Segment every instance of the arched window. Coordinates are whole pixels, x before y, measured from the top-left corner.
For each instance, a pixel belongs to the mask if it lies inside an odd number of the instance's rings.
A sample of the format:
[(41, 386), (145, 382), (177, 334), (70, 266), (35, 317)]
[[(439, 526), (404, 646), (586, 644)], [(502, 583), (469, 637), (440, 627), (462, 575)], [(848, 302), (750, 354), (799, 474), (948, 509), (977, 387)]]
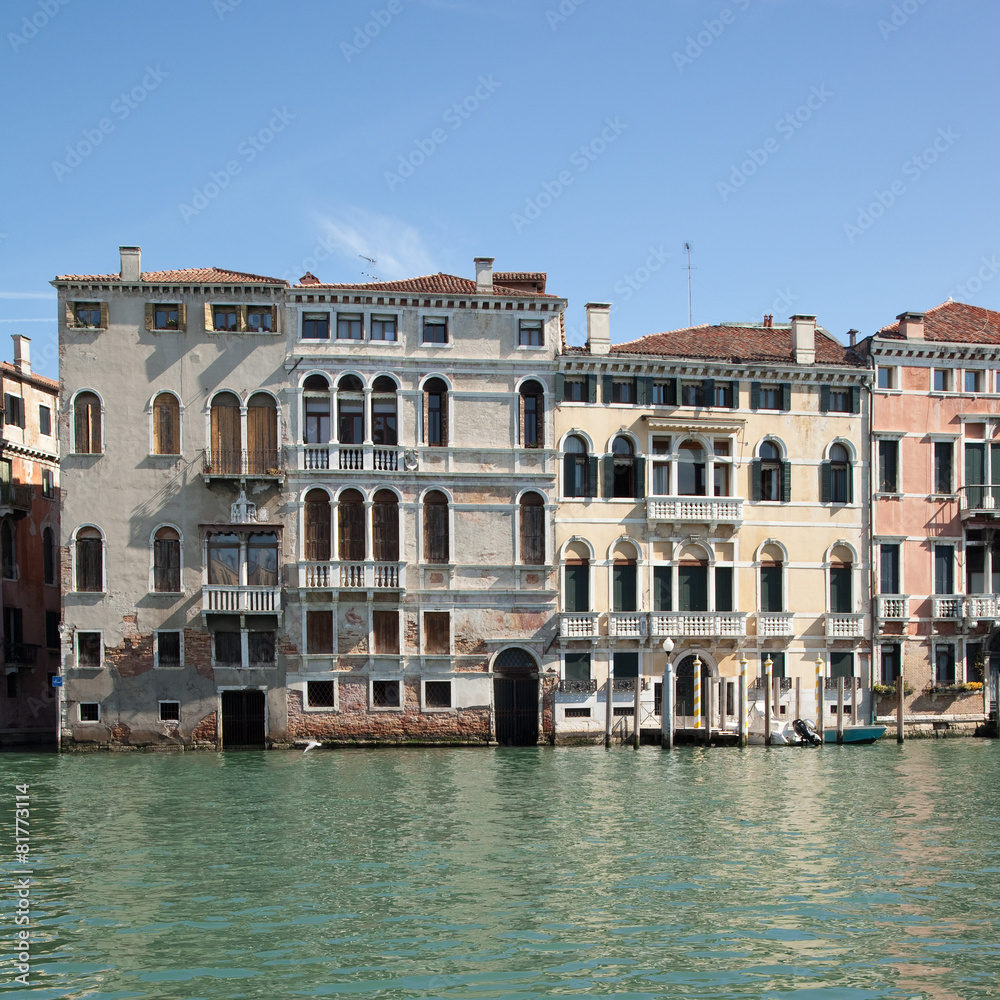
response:
[(274, 533), (251, 533), (247, 541), (247, 582), (248, 586), (273, 587), (278, 586), (278, 539)]
[(567, 547), (563, 559), (563, 586), (562, 590), (564, 611), (571, 613), (591, 612), (590, 583), (590, 561), (588, 551), (582, 543), (574, 542)]
[(614, 439), (610, 460), (612, 469), (612, 482), (613, 488), (610, 492), (614, 498), (626, 498), (633, 499), (638, 496), (637, 462), (633, 445), (629, 439), (620, 436)]
[(16, 575), (16, 530), (11, 520), (5, 518), (0, 529), (0, 564), (2, 564), (2, 578), (7, 579), (14, 579)]
[(685, 496), (707, 496), (706, 469), (706, 456), (704, 447), (696, 441), (687, 440), (681, 444), (678, 455), (677, 488), (678, 495)]
[(338, 505), (338, 551), (340, 560), (358, 562), (366, 560), (365, 508), (363, 496), (358, 490), (348, 489), (340, 494)]
[(211, 406), (211, 468), (214, 473), (237, 475), (242, 472), (242, 446), (240, 400), (236, 395), (230, 392), (220, 392), (213, 398)]
[(638, 608), (637, 563), (634, 552), (629, 545), (618, 545), (613, 554), (612, 577), (612, 610), (616, 612), (635, 612)]
[(304, 393), (304, 444), (327, 444), (330, 439), (330, 384), (323, 375), (313, 374), (306, 378), (303, 385)]
[(566, 438), (564, 446), (564, 472), (563, 495), (567, 497), (593, 497), (597, 470), (591, 469), (592, 463), (587, 451), (586, 441), (580, 436), (572, 435)]
[(248, 442), (247, 473), (261, 475), (278, 467), (277, 409), (275, 399), (267, 393), (256, 393), (248, 399), (247, 418), (247, 436)]
[(442, 378), (431, 378), (424, 384), (424, 442), (430, 446), (446, 446), (448, 442), (448, 434), (447, 430), (448, 420), (448, 395), (447, 386)]
[(180, 455), (180, 412), (178, 398), (169, 392), (158, 393), (153, 402), (153, 453), (159, 455)]
[(304, 508), (305, 534), (305, 545), (304, 556), (307, 561), (325, 562), (331, 560), (331, 509), (329, 495), (322, 489), (313, 489), (306, 494)]
[(529, 492), (521, 496), (520, 505), (519, 542), (521, 563), (525, 565), (545, 565), (545, 514), (544, 499), (539, 493)]
[(180, 536), (176, 529), (169, 527), (161, 527), (155, 533), (153, 546), (154, 592), (177, 593), (181, 591), (180, 574)]
[(45, 584), (58, 584), (57, 569), (58, 565), (55, 534), (52, 528), (46, 527), (43, 531), (43, 579)]
[(780, 448), (773, 441), (766, 441), (761, 444), (759, 451), (759, 458), (752, 463), (751, 474), (753, 481), (753, 501), (781, 502), (789, 500), (790, 486), (787, 465), (782, 461)]
[(80, 592), (104, 592), (103, 572), (103, 539), (99, 530), (93, 527), (83, 527), (76, 534), (76, 590)]
[(373, 498), (373, 539), (374, 557), (375, 561), (394, 562), (399, 561), (399, 528), (398, 499), (391, 490), (384, 489), (376, 492)]
[(844, 445), (837, 443), (830, 448), (828, 461), (823, 463), (821, 467), (821, 502), (844, 504), (852, 502), (852, 478), (850, 456), (847, 449)]
[(541, 446), (544, 442), (543, 421), (544, 400), (543, 387), (536, 381), (530, 380), (523, 383), (519, 391), (520, 412), (521, 443), (523, 447), (532, 448)]
[(424, 562), (432, 564), (445, 564), (449, 562), (450, 547), (449, 542), (449, 511), (447, 497), (441, 491), (430, 491), (425, 496), (423, 502), (423, 534)]
[(398, 444), (396, 384), (389, 376), (379, 376), (374, 381), (371, 402), (372, 415), (371, 413), (372, 440), (375, 445), (394, 446)]
[(341, 377), (338, 383), (338, 443), (361, 445), (364, 441), (364, 407), (363, 384), (356, 375), (348, 374)]
[(78, 454), (100, 454), (102, 450), (102, 409), (100, 399), (95, 393), (87, 391), (77, 394), (74, 403), (74, 451)]

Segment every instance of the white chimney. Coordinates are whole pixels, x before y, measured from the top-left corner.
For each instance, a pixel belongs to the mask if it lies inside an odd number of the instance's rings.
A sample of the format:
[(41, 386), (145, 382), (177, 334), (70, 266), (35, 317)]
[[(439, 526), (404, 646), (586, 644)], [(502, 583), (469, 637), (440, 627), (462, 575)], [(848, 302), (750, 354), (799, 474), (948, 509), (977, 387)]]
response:
[(586, 303), (587, 319), (587, 347), (592, 355), (607, 355), (610, 351), (610, 303), (592, 303)]
[(476, 292), (479, 294), (493, 294), (493, 270), (494, 258), (486, 257), (478, 257), (474, 259), (476, 271)]
[(121, 269), (120, 276), (123, 282), (137, 282), (141, 280), (141, 248), (137, 246), (120, 246)]
[(898, 315), (899, 325), (899, 331), (904, 338), (908, 340), (925, 340), (924, 323), (924, 314), (917, 312), (905, 312)]
[(815, 340), (816, 316), (796, 314), (791, 319), (794, 359), (796, 364), (810, 365), (815, 363)]
[(20, 334), (13, 334), (12, 338), (14, 346), (13, 363), (16, 370), (22, 374), (31, 375), (30, 347), (30, 338)]

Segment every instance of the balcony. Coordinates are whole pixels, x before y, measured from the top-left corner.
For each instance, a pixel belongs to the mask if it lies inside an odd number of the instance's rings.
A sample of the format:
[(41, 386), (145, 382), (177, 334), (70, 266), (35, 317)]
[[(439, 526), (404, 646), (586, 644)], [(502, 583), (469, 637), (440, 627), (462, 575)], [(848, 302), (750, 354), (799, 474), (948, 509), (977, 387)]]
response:
[(32, 505), (34, 490), (30, 484), (3, 482), (0, 486), (0, 516), (12, 516), (19, 517), (29, 512)]
[(231, 613), (258, 613), (275, 614), (281, 611), (281, 587), (205, 585), (202, 589), (203, 600), (202, 605), (202, 612)]
[(559, 692), (566, 694), (586, 694), (595, 693), (597, 689), (597, 683), (595, 679), (564, 678), (559, 681)]
[(959, 502), (960, 514), (963, 519), (976, 517), (995, 518), (1000, 516), (1000, 485), (970, 485), (959, 488)]
[(863, 631), (864, 616), (860, 614), (837, 614), (829, 613), (825, 615), (826, 637), (836, 639), (857, 639), (862, 637)]
[(758, 612), (756, 618), (757, 635), (764, 637), (790, 637), (795, 635), (794, 628), (794, 615), (790, 613)]
[(568, 639), (592, 638), (598, 636), (598, 615), (594, 613), (560, 613), (560, 637)]
[(405, 574), (406, 564), (402, 562), (384, 562), (368, 561), (346, 562), (299, 562), (299, 587), (306, 589), (359, 589), (382, 590), (405, 589)]
[(746, 635), (746, 614), (741, 612), (678, 612), (676, 613), (654, 613), (650, 615), (650, 634), (656, 636), (687, 637), (710, 637), (714, 638), (739, 637)]
[(932, 615), (933, 619), (948, 620), (960, 619), (963, 615), (963, 595), (948, 595), (946, 596), (935, 596), (931, 597), (932, 607)]
[(38, 650), (42, 647), (36, 644), (4, 642), (4, 657), (6, 665), (32, 666), (36, 663)]
[(743, 499), (727, 497), (667, 496), (648, 496), (647, 501), (647, 521), (652, 522), (675, 523), (706, 523), (711, 525), (726, 524), (737, 526), (743, 522)]
[(876, 617), (883, 620), (909, 620), (909, 595), (877, 595), (875, 599), (875, 609)]
[(637, 638), (644, 637), (647, 633), (647, 616), (643, 613), (630, 613), (614, 612), (609, 615), (609, 635), (616, 637), (624, 637)]
[(207, 480), (211, 478), (226, 478), (237, 479), (248, 478), (271, 479), (282, 479), (284, 475), (284, 458), (280, 449), (254, 450), (237, 450), (213, 452), (209, 449), (204, 449), (203, 477)]
[(296, 449), (297, 469), (307, 471), (325, 470), (346, 471), (396, 472), (404, 469), (403, 449), (393, 446), (341, 444), (333, 442), (318, 444), (299, 444)]
[(1000, 595), (991, 594), (968, 597), (964, 598), (964, 617), (971, 619), (1000, 619)]

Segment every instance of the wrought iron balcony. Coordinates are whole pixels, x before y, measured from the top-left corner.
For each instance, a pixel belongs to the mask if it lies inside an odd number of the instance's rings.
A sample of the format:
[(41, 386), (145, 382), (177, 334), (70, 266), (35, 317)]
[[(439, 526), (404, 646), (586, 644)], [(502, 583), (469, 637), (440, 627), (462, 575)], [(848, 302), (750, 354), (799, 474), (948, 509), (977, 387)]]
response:
[(38, 650), (42, 647), (35, 644), (4, 642), (4, 657), (6, 664), (30, 666), (36, 663)]
[(206, 478), (242, 478), (249, 477), (269, 479), (281, 479), (284, 474), (284, 459), (281, 449), (223, 450), (214, 452), (210, 449), (204, 449), (204, 459), (203, 474)]
[(573, 694), (585, 694), (597, 692), (597, 683), (595, 679), (564, 678), (559, 681), (559, 689), (560, 693)]
[(560, 638), (590, 638), (598, 636), (599, 632), (598, 625), (598, 615), (594, 613), (560, 613)]
[[(861, 677), (847, 677), (843, 678), (844, 682), (845, 691), (850, 692), (861, 689)], [(841, 678), (831, 677), (824, 677), (824, 689), (828, 692), (836, 692), (838, 689), (838, 681)]]
[(407, 565), (403, 562), (359, 561), (320, 562), (305, 561), (299, 563), (299, 587), (310, 589), (367, 589), (378, 590), (405, 589), (405, 571)]
[(34, 489), (30, 484), (3, 482), (0, 486), (0, 516), (6, 516), (12, 514), (20, 516), (30, 511), (33, 499)]
[(772, 637), (789, 637), (794, 636), (794, 613), (757, 612), (756, 618), (757, 636)]
[(932, 618), (937, 619), (949, 620), (960, 619), (963, 615), (963, 603), (965, 599), (960, 595), (932, 596)]
[[(615, 677), (613, 680), (613, 692), (628, 693), (634, 693), (636, 689), (636, 685), (640, 678), (634, 677)], [(644, 691), (649, 690), (649, 680), (646, 678), (641, 678), (641, 685), (640, 690)]]
[(644, 637), (647, 633), (647, 617), (646, 613), (628, 612), (614, 612), (609, 615), (609, 635), (617, 637)]
[(727, 524), (738, 525), (743, 521), (743, 499), (730, 497), (666, 496), (648, 496), (647, 501), (647, 520), (654, 522)]
[[(766, 685), (766, 677), (755, 677), (748, 680), (748, 690), (763, 690)], [(792, 690), (793, 681), (792, 678), (783, 677), (781, 678), (772, 678), (772, 684), (775, 679), (779, 682), (779, 690), (783, 692)]]
[(989, 517), (994, 518), (1000, 516), (1000, 485), (968, 485), (959, 488), (959, 505), (961, 518), (980, 517)]
[(909, 620), (909, 595), (877, 595), (875, 599), (876, 603), (876, 617), (885, 620)]
[(746, 634), (746, 613), (740, 612), (672, 612), (650, 614), (650, 634), (656, 636), (687, 637), (738, 637)]
[(331, 442), (316, 444), (299, 444), (296, 449), (297, 469), (308, 471), (318, 470), (392, 472), (403, 471), (405, 467), (402, 447), (365, 444), (359, 445)]
[(863, 633), (864, 616), (860, 614), (827, 613), (825, 616), (826, 634), (828, 638), (851, 639), (856, 639), (861, 637)]
[(215, 585), (205, 585), (202, 589), (202, 611), (207, 612), (230, 613), (261, 613), (274, 614), (281, 611), (281, 587)]

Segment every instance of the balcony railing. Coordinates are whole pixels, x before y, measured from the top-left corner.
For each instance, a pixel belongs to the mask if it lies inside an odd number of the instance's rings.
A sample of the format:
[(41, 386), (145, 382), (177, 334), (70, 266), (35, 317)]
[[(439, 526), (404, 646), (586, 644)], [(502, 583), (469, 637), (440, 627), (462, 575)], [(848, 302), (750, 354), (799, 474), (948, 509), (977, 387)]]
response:
[(297, 446), (297, 469), (306, 471), (319, 470), (393, 472), (403, 470), (402, 449), (394, 446), (341, 444), (332, 442), (319, 444), (301, 444)]
[[(752, 691), (759, 690), (763, 690), (766, 686), (766, 677), (755, 677), (748, 680), (748, 689)], [(793, 682), (791, 678), (772, 678), (772, 684), (774, 680), (779, 680), (779, 690), (783, 692), (791, 690)]]
[(959, 595), (949, 595), (945, 596), (932, 596), (932, 618), (937, 619), (960, 619), (963, 614), (963, 597)]
[(719, 498), (680, 496), (648, 496), (647, 501), (647, 520), (652, 521), (661, 521), (675, 523), (741, 524), (743, 520), (743, 498)]
[(365, 561), (345, 562), (299, 562), (299, 584), (300, 588), (335, 589), (405, 589), (405, 562), (387, 562)]
[(1000, 595), (992, 594), (967, 597), (964, 600), (964, 618), (995, 619), (1000, 618)]
[[(626, 693), (634, 693), (636, 689), (636, 684), (640, 682), (640, 678), (634, 677), (615, 677), (613, 680), (613, 692)], [(649, 690), (649, 680), (642, 677), (641, 682), (640, 690)]]
[(772, 637), (787, 637), (794, 636), (794, 615), (790, 613), (758, 612), (756, 616), (757, 634), (761, 636)]
[(563, 678), (559, 683), (559, 689), (560, 693), (574, 694), (585, 694), (597, 692), (597, 683), (595, 679)]
[(205, 448), (203, 475), (217, 477), (239, 477), (252, 476), (262, 478), (281, 478), (283, 474), (284, 459), (280, 449), (229, 450), (213, 451)]
[(560, 637), (565, 638), (590, 638), (598, 635), (598, 615), (594, 613), (560, 613)]
[[(848, 692), (861, 689), (861, 677), (844, 677), (844, 683), (845, 691)], [(825, 691), (837, 691), (839, 678), (831, 677), (824, 677), (824, 687)]]
[(617, 637), (644, 637), (647, 633), (647, 615), (642, 613), (634, 613), (614, 612), (609, 615), (609, 635)]
[(746, 635), (746, 614), (741, 612), (710, 612), (698, 613), (678, 612), (676, 613), (654, 613), (650, 615), (650, 634), (656, 636), (689, 637), (730, 637)]
[(853, 639), (860, 638), (863, 633), (863, 626), (864, 616), (859, 614), (839, 614), (827, 613), (826, 617), (826, 635), (830, 638)]
[(2, 482), (0, 486), (0, 509), (24, 511), (30, 511), (33, 499), (33, 487), (29, 484)]
[(959, 488), (959, 499), (960, 513), (963, 518), (978, 516), (984, 516), (995, 517), (1000, 516), (1000, 485), (968, 485)]
[(4, 642), (4, 660), (9, 665), (21, 665), (30, 666), (36, 663), (38, 650), (42, 647), (35, 644)]
[(905, 595), (876, 595), (876, 616), (884, 620), (909, 620), (909, 597)]
[(278, 613), (281, 609), (281, 587), (207, 585), (202, 588), (203, 599), (202, 610), (208, 612), (239, 613)]

